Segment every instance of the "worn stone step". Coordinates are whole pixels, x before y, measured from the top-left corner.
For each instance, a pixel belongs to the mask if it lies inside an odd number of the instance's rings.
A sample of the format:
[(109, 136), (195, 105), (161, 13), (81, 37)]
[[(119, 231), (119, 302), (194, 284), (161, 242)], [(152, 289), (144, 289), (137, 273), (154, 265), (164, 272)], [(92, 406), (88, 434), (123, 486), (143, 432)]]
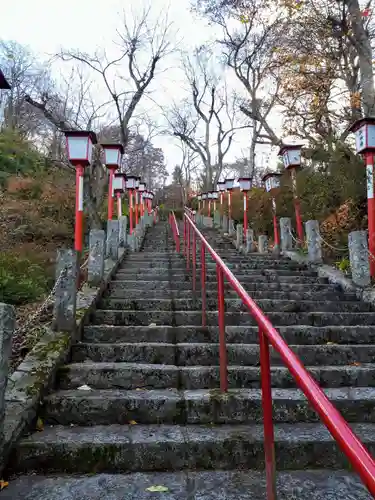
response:
[[(281, 270), (277, 269), (273, 270), (265, 269), (247, 269), (242, 267), (238, 269), (233, 266), (228, 266), (240, 281), (240, 279), (262, 276), (270, 277), (270, 279), (292, 278), (296, 277), (301, 278), (309, 277), (310, 278), (317, 278), (317, 274), (315, 271)], [(172, 273), (176, 277), (180, 276), (185, 277), (187, 273), (186, 269), (182, 268), (170, 268), (165, 267), (161, 268), (140, 268), (130, 267), (127, 269), (121, 270), (116, 273), (116, 279), (125, 279), (129, 276), (138, 275), (146, 275), (150, 274), (153, 276), (166, 276)], [(212, 278), (216, 278), (216, 266), (207, 266), (206, 271), (206, 275), (208, 279)], [(199, 276), (200, 273), (200, 267), (196, 266), (196, 272)]]
[[(287, 275), (287, 276), (272, 274), (265, 275), (261, 274), (252, 275), (236, 273), (236, 278), (245, 286), (249, 283), (258, 283), (262, 282), (266, 283), (271, 282), (277, 282), (311, 284), (328, 284), (328, 278), (320, 278), (309, 276), (298, 275), (294, 276)], [(181, 282), (185, 281), (189, 282), (191, 278), (190, 273), (179, 273), (172, 271), (164, 274), (146, 273), (130, 273), (125, 276), (116, 274), (112, 280), (121, 282), (143, 280), (147, 278), (148, 281), (176, 281)], [(206, 282), (217, 282), (216, 272), (211, 274), (207, 273), (206, 278)], [(197, 283), (200, 284), (200, 276), (197, 272)]]
[[(229, 261), (224, 260), (225, 264), (232, 270), (238, 270), (240, 269), (253, 271), (257, 269), (264, 271), (277, 272), (275, 271), (308, 272), (316, 274), (314, 271), (310, 271), (304, 266), (290, 264), (286, 262), (265, 262), (237, 261), (233, 260)], [(151, 260), (150, 262), (146, 261), (141, 261), (131, 262), (127, 261), (118, 268), (118, 273), (124, 273), (128, 272), (132, 269), (137, 269), (138, 272), (148, 272), (155, 269), (167, 269), (171, 268), (175, 270), (185, 270), (187, 266), (185, 261), (182, 260), (178, 261), (157, 261)], [(206, 269), (216, 269), (216, 263), (214, 262), (206, 261)], [(195, 262), (198, 269), (202, 266), (199, 259)]]
[[(10, 482), (9, 486), (2, 491), (2, 500), (143, 500), (148, 500), (152, 497), (171, 500), (222, 500), (263, 500), (267, 497), (264, 471), (242, 470), (199, 471), (155, 472), (117, 474), (59, 475), (42, 475), (22, 476)], [(302, 471), (279, 471), (276, 476), (278, 500), (292, 500), (298, 491), (298, 499), (323, 500), (370, 500), (371, 496), (356, 474), (341, 470), (306, 470)], [(148, 493), (147, 488), (156, 485), (163, 485), (169, 490), (165, 495)]]
[[(306, 290), (305, 292), (270, 291), (264, 290), (252, 291), (248, 294), (254, 299), (295, 300), (310, 300), (316, 297), (320, 300), (334, 300), (357, 301), (358, 299), (354, 293), (344, 293), (337, 291), (331, 291), (329, 288), (328, 291), (322, 291), (318, 294), (310, 293)], [(146, 295), (150, 300), (163, 299), (190, 299), (192, 296), (191, 286), (190, 289), (176, 289), (170, 290), (166, 289), (156, 290), (149, 290)], [(117, 288), (106, 290), (103, 295), (104, 298), (119, 299), (126, 299), (130, 298), (134, 300), (145, 297), (145, 290), (134, 288)], [(207, 297), (213, 298), (217, 297), (217, 292), (216, 288), (212, 288), (206, 291)], [(230, 289), (226, 291), (226, 297), (237, 297), (237, 293)], [(198, 298), (200, 295), (200, 290), (197, 290)]]
[[(81, 391), (76, 389), (56, 392), (46, 398), (43, 406), (42, 417), (46, 425), (75, 425), (88, 426), (95, 425), (128, 424), (132, 420), (138, 424), (169, 423), (188, 424), (211, 424), (263, 423), (262, 394), (260, 389), (230, 389), (225, 395), (218, 390), (179, 390), (175, 389), (143, 390), (122, 390), (118, 389)], [(375, 422), (375, 389), (342, 387), (325, 389), (326, 395), (339, 410), (348, 422)], [(319, 422), (319, 417), (313, 409), (300, 389), (272, 389), (273, 405), (273, 419), (275, 423), (312, 422)]]
[[(86, 325), (83, 332), (83, 341), (90, 342), (108, 343), (117, 342), (136, 342), (193, 343), (217, 343), (219, 338), (218, 326), (206, 328), (183, 325), (178, 327), (166, 326), (130, 326)], [(316, 345), (329, 343), (342, 344), (364, 344), (375, 343), (375, 328), (371, 326), (334, 326), (320, 327), (297, 325), (295, 326), (282, 326), (277, 329), (288, 344)], [(226, 343), (242, 343), (249, 344), (259, 342), (258, 326), (226, 326)]]
[[(126, 363), (97, 363), (88, 361), (83, 363), (73, 363), (60, 368), (58, 378), (61, 389), (74, 389), (86, 384), (93, 388), (102, 389), (120, 388), (125, 389), (135, 389), (139, 388), (154, 389), (178, 388), (185, 389), (214, 389), (220, 387), (219, 366), (183, 366), (156, 364)], [(306, 367), (314, 377), (321, 387), (375, 387), (375, 364), (365, 364), (360, 366), (348, 365), (311, 366)], [(228, 383), (230, 388), (260, 388), (260, 367), (228, 365)], [(296, 387), (295, 381), (285, 366), (272, 366), (272, 387), (287, 388)]]
[[(230, 469), (241, 467), (264, 470), (264, 460), (263, 429), (262, 425), (185, 425), (114, 425), (105, 426), (85, 427), (70, 427), (54, 426), (25, 438), (20, 443), (13, 457), (13, 467), (19, 471), (55, 471), (81, 473), (113, 471), (158, 471), (187, 469)], [(294, 469), (302, 470), (312, 467), (332, 469), (341, 469), (348, 466), (346, 459), (326, 428), (321, 424), (298, 423), (300, 424), (275, 424), (276, 464), (277, 470)], [(371, 454), (375, 452), (375, 424), (353, 424), (353, 429), (368, 448)]]
[[(92, 313), (91, 318), (91, 324), (134, 325), (151, 325), (149, 324), (177, 326), (188, 325), (200, 327), (202, 323), (202, 311), (144, 311), (130, 310), (126, 311), (110, 310), (99, 310)], [(325, 312), (293, 313), (294, 312), (271, 312), (266, 315), (273, 325), (275, 327), (290, 325), (333, 326), (348, 325), (346, 326), (359, 325), (375, 325), (375, 312), (348, 313), (340, 312), (333, 313)], [(225, 315), (225, 321), (226, 325), (256, 325), (256, 322), (249, 312), (227, 312)], [(213, 311), (206, 311), (207, 326), (218, 326), (218, 313)]]
[[(136, 343), (82, 343), (74, 345), (72, 349), (72, 362), (83, 362), (87, 360), (98, 362), (124, 362), (133, 363), (137, 362), (151, 364), (173, 364), (187, 366), (193, 366), (198, 365), (207, 366), (219, 364), (219, 345), (215, 343), (181, 343), (177, 344), (167, 343)], [(371, 363), (375, 361), (375, 345), (364, 344), (362, 345), (290, 345), (291, 349), (297, 354), (305, 365), (328, 365), (332, 364), (343, 365), (354, 363)], [(259, 346), (255, 344), (226, 344), (229, 364), (245, 366), (259, 366), (260, 362)], [(273, 365), (284, 365), (277, 352), (271, 349), (271, 361)]]
[[(337, 301), (301, 300), (296, 301), (286, 300), (258, 299), (256, 302), (263, 312), (267, 313), (271, 311), (280, 312), (312, 312), (316, 311), (339, 312), (375, 312), (373, 306), (370, 304), (359, 301)], [(176, 310), (181, 311), (193, 311), (202, 309), (202, 299), (175, 299), (167, 298), (151, 299), (147, 298), (137, 299), (121, 299), (109, 297), (101, 300), (98, 305), (99, 309), (119, 310), (149, 310), (172, 311)], [(242, 311), (246, 312), (247, 308), (239, 298), (225, 297), (225, 310), (231, 312)], [(218, 298), (206, 298), (206, 306), (207, 310), (217, 310)]]
[[(108, 290), (125, 289), (130, 289), (135, 288), (139, 290), (188, 290), (192, 291), (192, 285), (190, 277), (187, 281), (179, 281), (167, 279), (163, 280), (153, 280), (143, 276), (141, 279), (133, 280), (117, 280), (109, 282)], [(328, 283), (306, 284), (302, 283), (278, 282), (272, 282), (250, 282), (243, 285), (247, 292), (268, 290), (279, 291), (283, 290), (287, 291), (304, 292), (338, 291), (338, 288)], [(206, 284), (206, 290), (217, 290), (217, 283), (209, 280)], [(227, 283), (223, 283), (226, 290), (231, 290), (231, 286)], [(199, 284), (199, 280), (197, 280), (197, 287)]]

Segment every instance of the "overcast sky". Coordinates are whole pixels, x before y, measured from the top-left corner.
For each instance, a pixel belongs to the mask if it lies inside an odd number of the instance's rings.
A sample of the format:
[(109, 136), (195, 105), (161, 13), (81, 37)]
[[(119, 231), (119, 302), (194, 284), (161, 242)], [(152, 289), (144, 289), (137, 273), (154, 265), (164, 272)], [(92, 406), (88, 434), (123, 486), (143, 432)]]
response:
[[(94, 51), (96, 47), (103, 47), (110, 51), (116, 36), (116, 29), (121, 28), (123, 8), (130, 16), (130, 9), (140, 8), (145, 0), (82, 0), (20, 0), (13, 2), (5, 0), (1, 8), (1, 37), (5, 40), (14, 40), (29, 47), (44, 58), (59, 52), (62, 47), (81, 50), (89, 53)], [(206, 44), (215, 39), (214, 29), (210, 27), (202, 20), (194, 17), (189, 8), (190, 0), (152, 0), (152, 10), (156, 16), (169, 12), (169, 19), (173, 24), (173, 30), (178, 31), (179, 47), (185, 50), (193, 49), (197, 45)], [(160, 105), (167, 106), (173, 101), (179, 102), (185, 94), (181, 71), (174, 68), (175, 58), (169, 71), (162, 73), (154, 83), (153, 99)], [(159, 136), (152, 141), (155, 145), (163, 148), (168, 169), (171, 173), (175, 164), (179, 163), (180, 153), (173, 138)], [(230, 161), (247, 154), (249, 131), (244, 131), (237, 134), (234, 146), (225, 160)], [(161, 111), (150, 102), (142, 104), (150, 109), (150, 113), (157, 119)], [(228, 77), (227, 81), (232, 88), (238, 87), (234, 77)], [(259, 160), (266, 157), (268, 149), (259, 150)], [(103, 95), (103, 101), (107, 100), (107, 96)]]

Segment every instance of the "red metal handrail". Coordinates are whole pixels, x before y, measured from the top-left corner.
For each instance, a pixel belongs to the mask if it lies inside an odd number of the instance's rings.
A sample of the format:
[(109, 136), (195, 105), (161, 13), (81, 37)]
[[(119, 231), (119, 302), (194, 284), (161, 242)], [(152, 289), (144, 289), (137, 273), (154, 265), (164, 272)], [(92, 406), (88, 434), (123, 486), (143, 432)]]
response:
[(193, 254), (193, 287), (196, 282), (195, 273), (196, 239), (201, 240), (201, 274), (202, 296), (202, 325), (206, 325), (206, 291), (205, 287), (206, 275), (205, 255), (207, 250), (216, 263), (218, 284), (220, 378), (220, 387), (223, 392), (228, 390), (227, 371), (227, 354), (225, 334), (224, 281), (224, 276), (257, 322), (259, 329), (262, 400), (264, 423), (265, 456), (268, 500), (276, 500), (276, 481), (274, 435), (272, 411), (272, 398), (269, 344), (278, 352), (299, 387), (315, 410), (371, 493), (375, 496), (375, 462), (368, 451), (357, 437), (341, 414), (330, 401), (314, 379), (307, 371), (298, 357), (289, 347), (278, 331), (274, 328), (269, 320), (248, 294), (237, 279), (194, 224), (193, 220), (185, 213), (184, 218), (184, 252), (187, 258), (187, 268), (190, 268), (190, 254)]
[(169, 219), (170, 225), (172, 229), (173, 234), (177, 252), (180, 253), (180, 235), (176, 218), (174, 213), (172, 210), (169, 215)]

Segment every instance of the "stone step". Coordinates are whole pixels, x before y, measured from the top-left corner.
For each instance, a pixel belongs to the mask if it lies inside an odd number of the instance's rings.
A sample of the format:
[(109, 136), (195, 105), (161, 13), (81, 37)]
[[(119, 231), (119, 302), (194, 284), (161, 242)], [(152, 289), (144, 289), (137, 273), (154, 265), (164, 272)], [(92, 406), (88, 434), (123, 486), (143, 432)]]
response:
[[(128, 326), (88, 325), (84, 327), (83, 340), (89, 342), (109, 343), (118, 342), (134, 343), (144, 342), (185, 343), (217, 343), (219, 338), (218, 327), (202, 328), (183, 325), (178, 327), (164, 326)], [(319, 327), (299, 325), (295, 326), (282, 326), (277, 329), (288, 344), (314, 345), (330, 343), (347, 345), (375, 343), (375, 328), (371, 326), (340, 326)], [(258, 326), (226, 326), (226, 343), (242, 343), (249, 344), (259, 342)]]
[[(310, 293), (306, 290), (305, 292), (269, 291), (265, 290), (261, 291), (252, 291), (248, 294), (254, 299), (295, 300), (313, 300), (315, 296), (314, 292)], [(191, 299), (192, 295), (191, 287), (187, 289), (180, 290), (176, 289), (170, 290), (166, 289), (156, 290), (154, 289), (147, 292), (147, 296), (150, 300), (163, 299)], [(103, 293), (103, 298), (120, 299), (126, 299), (130, 298), (134, 300), (145, 297), (145, 290), (134, 288), (116, 288), (112, 290), (108, 289)], [(354, 293), (344, 293), (337, 291), (331, 291), (329, 288), (328, 291), (322, 291), (316, 295), (319, 300), (334, 300), (357, 301), (358, 299)], [(207, 298), (217, 298), (217, 288), (212, 288), (206, 291)], [(226, 291), (226, 297), (237, 298), (237, 293), (230, 289)], [(198, 297), (200, 297), (200, 290), (197, 290)]]
[[(139, 388), (150, 389), (166, 389), (170, 388), (193, 389), (215, 389), (219, 387), (220, 383), (218, 366), (182, 366), (158, 364), (124, 363), (97, 363), (88, 361), (83, 363), (73, 363), (60, 368), (58, 378), (61, 389), (70, 389), (77, 388), (85, 384), (95, 389), (126, 389), (130, 390)], [(321, 387), (375, 387), (375, 364), (365, 364), (359, 366), (349, 365), (310, 366), (306, 367)], [(230, 388), (260, 388), (260, 368), (256, 367), (228, 365), (228, 383)], [(294, 380), (286, 367), (282, 366), (271, 366), (272, 386), (276, 388), (292, 388), (296, 387)]]
[[(97, 310), (91, 314), (91, 323), (96, 325), (100, 324), (107, 325), (142, 325), (146, 326), (152, 324), (158, 325), (177, 326), (187, 325), (200, 327), (202, 323), (202, 311), (144, 311), (130, 310), (126, 311), (110, 310)], [(301, 313), (271, 312), (266, 315), (275, 328), (288, 325), (335, 326), (375, 325), (375, 312), (359, 313), (343, 313), (317, 312)], [(250, 313), (244, 312), (227, 312), (225, 315), (225, 321), (226, 325), (257, 325)], [(207, 326), (218, 326), (218, 313), (213, 311), (206, 311)]]
[[(139, 280), (111, 281), (108, 286), (108, 290), (122, 290), (134, 289), (150, 291), (153, 290), (187, 290), (192, 291), (192, 285), (191, 280), (182, 282), (166, 280), (160, 280), (154, 281), (143, 278)], [(256, 291), (284, 291), (320, 293), (323, 291), (333, 291), (342, 293), (339, 288), (328, 283), (322, 284), (309, 284), (297, 283), (275, 282), (252, 282), (243, 285), (247, 292)], [(206, 290), (217, 290), (217, 282), (208, 281), (206, 284)], [(224, 283), (224, 290), (232, 290), (231, 286), (227, 283)]]
[[(264, 500), (267, 496), (264, 471), (246, 470), (195, 471), (185, 470), (181, 472), (152, 472), (117, 474), (91, 473), (87, 475), (42, 475), (22, 476), (11, 481), (8, 487), (1, 492), (2, 500), (148, 500), (153, 497), (167, 500), (218, 500), (218, 498), (228, 500)], [(278, 499), (283, 500), (293, 500), (298, 491), (298, 499), (325, 500), (370, 500), (371, 496), (356, 474), (341, 470), (306, 470), (299, 471), (278, 472), (276, 476)], [(156, 485), (165, 486), (168, 490), (166, 494), (148, 493), (147, 488)]]
[[(264, 470), (264, 458), (263, 429), (262, 425), (176, 425), (114, 425), (107, 426), (81, 427), (68, 427), (54, 426), (25, 438), (21, 441), (13, 457), (13, 468), (18, 471), (54, 471), (76, 473), (135, 471), (158, 471), (192, 469), (231, 469), (240, 467)], [(312, 467), (331, 469), (341, 469), (347, 467), (347, 461), (328, 431), (321, 423), (300, 423), (296, 424), (275, 424), (276, 466), (278, 470), (298, 469), (303, 470)], [(375, 424), (353, 424), (353, 429), (368, 448), (371, 454), (375, 452)]]
[[(297, 276), (269, 274), (267, 275), (262, 274), (250, 275), (236, 273), (236, 278), (244, 285), (263, 282), (263, 283), (282, 282), (296, 284), (296, 283), (303, 284), (328, 284), (328, 278), (318, 278), (310, 276), (296, 275)], [(167, 281), (172, 282), (176, 281), (181, 282), (185, 281), (190, 282), (191, 278), (190, 273), (178, 273), (172, 271), (163, 274), (147, 273), (140, 274), (134, 273), (130, 273), (125, 276), (125, 275), (116, 274), (113, 279), (115, 281), (125, 282), (130, 281), (144, 281), (147, 277), (147, 281)], [(216, 273), (207, 273), (206, 278), (206, 282), (216, 282), (217, 280)], [(197, 283), (200, 283), (200, 276), (197, 272)]]
[[(232, 270), (244, 269), (253, 271), (257, 269), (273, 272), (280, 271), (300, 271), (309, 272), (309, 269), (304, 266), (295, 265), (287, 263), (276, 263), (272, 262), (256, 263), (249, 261), (225, 261), (224, 259), (225, 264)], [(150, 261), (142, 261), (132, 262), (126, 261), (118, 270), (119, 273), (130, 271), (132, 269), (136, 269), (140, 272), (148, 272), (152, 269), (167, 269), (171, 268), (174, 270), (185, 270), (187, 266), (185, 261), (156, 261), (152, 260)], [(206, 264), (206, 268), (211, 269), (216, 269), (216, 263), (207, 261)], [(201, 264), (198, 259), (196, 263), (197, 268), (201, 268)], [(311, 273), (317, 274), (313, 271), (310, 271)]]
[[(178, 344), (168, 343), (133, 343), (82, 343), (72, 346), (72, 363), (84, 362), (88, 360), (94, 362), (119, 362), (175, 365), (182, 366), (210, 366), (219, 364), (219, 345), (215, 343), (182, 343)], [(355, 363), (372, 363), (375, 359), (375, 345), (364, 344), (360, 345), (292, 345), (288, 346), (299, 356), (304, 365), (328, 365), (332, 364), (343, 365)], [(227, 349), (228, 363), (232, 365), (251, 366), (259, 366), (260, 362), (259, 346), (255, 344), (228, 344)], [(273, 365), (285, 365), (276, 351), (271, 349), (271, 361)]]
[[(247, 269), (241, 266), (241, 269), (237, 269), (233, 266), (228, 266), (236, 276), (248, 277), (259, 276), (269, 276), (275, 278), (273, 279), (284, 277), (288, 278), (291, 277), (317, 277), (317, 273), (313, 271), (285, 270), (279, 269), (272, 270), (266, 269), (263, 270), (258, 268), (252, 269)], [(177, 269), (173, 268), (169, 269), (167, 266), (162, 268), (136, 268), (130, 265), (128, 269), (119, 270), (116, 274), (116, 279), (126, 280), (127, 277), (135, 274), (140, 275), (146, 275), (151, 274), (152, 276), (167, 275), (171, 273), (175, 276), (180, 276), (185, 277), (187, 272), (184, 268)], [(216, 277), (216, 266), (207, 266), (206, 273), (207, 277)], [(201, 270), (197, 265), (196, 271), (200, 275)]]
[[(325, 312), (375, 312), (373, 306), (370, 304), (359, 301), (344, 301), (340, 300), (330, 301), (320, 301), (317, 296), (316, 300), (300, 300), (296, 301), (284, 300), (260, 299), (256, 300), (257, 305), (266, 313), (273, 311), (278, 312), (312, 312), (316, 311)], [(101, 300), (98, 305), (98, 309), (117, 310), (136, 310), (141, 311), (148, 310), (171, 311), (195, 311), (202, 309), (202, 300), (198, 298), (194, 300), (192, 299), (174, 299), (168, 298), (150, 299), (146, 298), (138, 299), (122, 299), (109, 297)], [(246, 311), (248, 310), (239, 298), (232, 298), (225, 297), (225, 310), (229, 312)], [(217, 310), (218, 304), (217, 298), (206, 298), (206, 308), (213, 311)]]
[[(157, 423), (172, 424), (218, 424), (263, 423), (262, 396), (260, 389), (232, 389), (224, 394), (217, 390), (188, 390), (182, 391), (175, 389), (143, 390), (122, 390), (118, 389), (85, 391), (76, 389), (56, 392), (45, 399), (42, 415), (43, 421), (48, 425), (78, 425), (83, 426), (121, 424), (126, 425), (132, 420), (139, 424), (153, 424)], [(342, 387), (325, 389), (326, 395), (339, 410), (348, 422), (375, 422), (375, 389)], [(301, 391), (297, 389), (272, 389), (274, 423), (319, 422), (319, 418)]]

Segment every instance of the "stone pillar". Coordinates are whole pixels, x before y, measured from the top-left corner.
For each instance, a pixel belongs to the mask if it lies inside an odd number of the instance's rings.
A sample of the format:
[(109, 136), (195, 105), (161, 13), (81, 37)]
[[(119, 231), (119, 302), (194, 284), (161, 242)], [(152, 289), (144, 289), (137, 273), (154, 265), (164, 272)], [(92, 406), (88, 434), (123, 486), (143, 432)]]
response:
[(235, 232), (234, 223), (235, 222), (231, 219), (229, 219), (228, 222), (228, 232), (231, 237)]
[(53, 315), (53, 326), (56, 331), (65, 331), (74, 332), (76, 325), (76, 303), (77, 287), (78, 267), (77, 254), (75, 250), (69, 249), (58, 250), (57, 256), (56, 275), (56, 288)]
[(13, 306), (2, 303), (0, 303), (0, 463), (2, 462), (3, 456), (4, 434), (5, 399), (5, 394), (8, 380), (9, 368), (9, 364), (12, 348), (12, 338), (16, 326), (15, 311)]
[(240, 249), (240, 248), (243, 244), (243, 226), (242, 224), (238, 224), (236, 228), (236, 247), (239, 251)]
[(127, 247), (127, 226), (128, 220), (127, 216), (121, 216), (119, 219), (119, 245), (123, 247)]
[(88, 275), (88, 284), (91, 286), (99, 286), (103, 278), (104, 274), (105, 246), (105, 231), (103, 230), (92, 229), (90, 232), (89, 245)]
[(350, 261), (353, 282), (360, 286), (367, 286), (371, 284), (368, 246), (367, 235), (367, 231), (355, 231), (348, 234), (348, 241)]
[(222, 218), (222, 226), (221, 226), (224, 233), (227, 233), (228, 231), (228, 219), (227, 215), (224, 214)]
[(292, 244), (293, 242), (291, 231), (291, 218), (285, 217), (281, 218), (280, 219), (280, 228), (281, 246), (281, 250), (283, 251), (287, 250), (291, 250), (293, 246)]
[(107, 257), (111, 258), (112, 260), (116, 261), (118, 260), (119, 242), (119, 220), (108, 220), (107, 227)]
[(136, 250), (136, 238), (135, 231), (133, 228), (133, 233), (128, 235), (128, 243), (130, 250), (130, 251), (135, 252)]
[(246, 232), (246, 253), (249, 253), (254, 251), (254, 230), (249, 228)]
[(319, 222), (316, 220), (310, 220), (305, 223), (306, 239), (307, 239), (308, 253), (308, 257), (311, 262), (322, 262), (322, 255), (321, 240), (319, 226)]
[(268, 236), (266, 235), (260, 235), (258, 238), (258, 251), (263, 254), (268, 253)]

